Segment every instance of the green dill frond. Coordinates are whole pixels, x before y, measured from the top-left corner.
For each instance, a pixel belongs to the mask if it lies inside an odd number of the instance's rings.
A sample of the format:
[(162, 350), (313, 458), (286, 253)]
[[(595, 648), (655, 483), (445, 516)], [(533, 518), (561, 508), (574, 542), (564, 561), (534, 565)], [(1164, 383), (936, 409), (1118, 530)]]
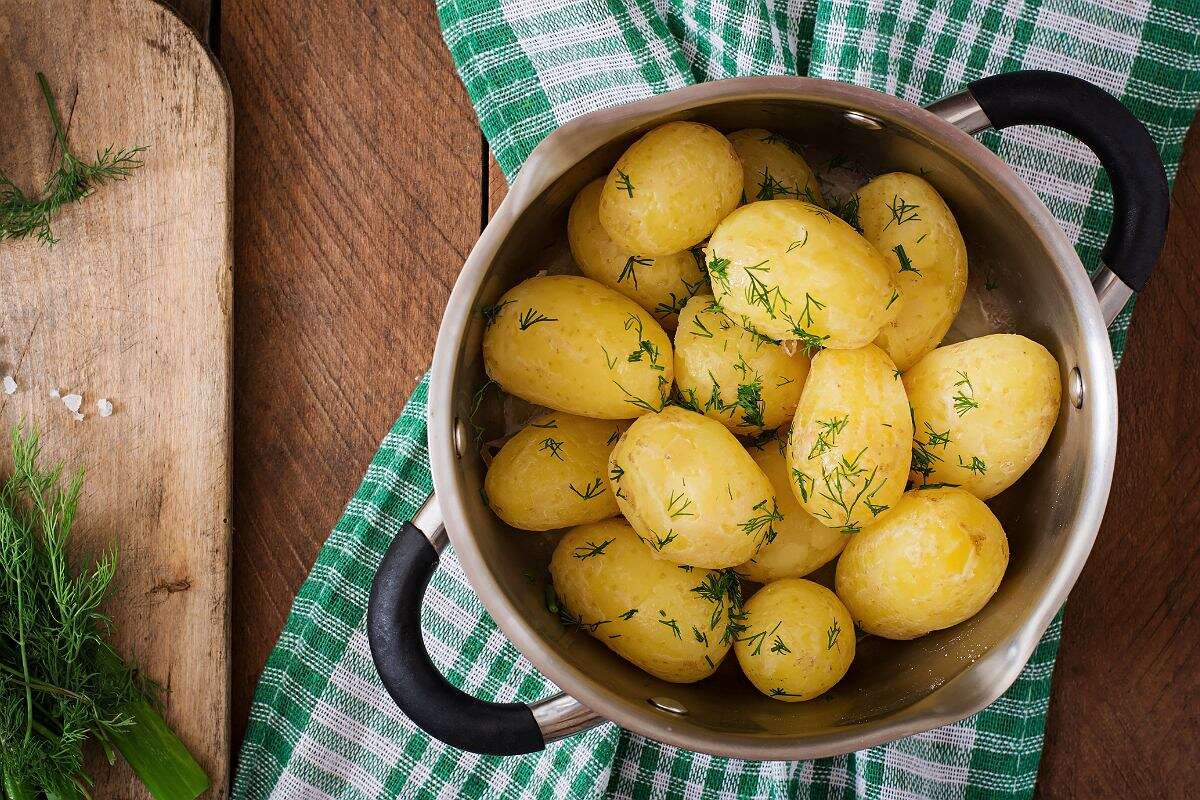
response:
[(55, 98), (44, 75), (39, 72), (37, 78), (52, 121), (56, 143), (60, 152), (60, 162), (37, 198), (28, 196), (7, 176), (0, 171), (0, 240), (33, 236), (44, 245), (51, 246), (60, 241), (54, 236), (51, 225), (53, 218), (63, 206), (81, 200), (106, 183), (125, 180), (136, 169), (143, 165), (140, 155), (148, 149), (142, 146), (120, 149), (110, 146), (98, 153), (92, 163), (79, 159), (69, 147)]
[(924, 276), (913, 264), (910, 258), (905, 251), (903, 244), (897, 244), (892, 249), (898, 260), (900, 266), (899, 273), (910, 272), (915, 273), (919, 278)]
[(618, 178), (615, 184), (618, 190), (627, 192), (627, 198), (633, 198), (635, 188), (632, 183), (628, 174), (617, 168)]
[(888, 205), (888, 208), (891, 213), (891, 218), (885, 226), (883, 230), (887, 230), (893, 223), (898, 227), (903, 224), (914, 221), (920, 221), (919, 210), (920, 206), (906, 203), (902, 197), (895, 195)]
[(524, 331), (536, 324), (543, 322), (555, 322), (559, 319), (545, 315), (531, 307), (519, 317), (519, 330)]

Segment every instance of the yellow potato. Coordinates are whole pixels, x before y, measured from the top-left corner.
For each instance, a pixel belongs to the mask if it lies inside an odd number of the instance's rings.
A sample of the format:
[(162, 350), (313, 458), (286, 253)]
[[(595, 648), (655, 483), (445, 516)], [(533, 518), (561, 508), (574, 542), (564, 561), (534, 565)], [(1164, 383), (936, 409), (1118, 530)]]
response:
[(851, 615), (833, 592), (818, 584), (803, 579), (786, 579), (771, 583), (759, 590), (744, 606), (746, 630), (740, 633), (735, 645), (736, 658), (744, 674), (762, 693), (786, 702), (807, 701), (819, 696), (835, 685), (847, 672), (854, 658), (856, 647), (855, 635)]
[(587, 631), (619, 655), (657, 678), (676, 683), (693, 683), (712, 674), (728, 652), (735, 631), (729, 629), (731, 613), (740, 594), (735, 573), (685, 568), (650, 556), (627, 521), (613, 520), (573, 528), (561, 538), (551, 559), (550, 570), (557, 599), (559, 616), (567, 625)]
[(841, 530), (824, 526), (806, 511), (792, 492), (788, 463), (784, 453), (785, 439), (767, 443), (750, 451), (755, 462), (769, 479), (774, 489), (782, 519), (774, 523), (775, 537), (761, 548), (757, 555), (737, 568), (738, 572), (753, 581), (764, 583), (784, 578), (799, 578), (811, 573), (837, 556), (844, 547), (848, 537)]
[(815, 357), (791, 430), (788, 455), (793, 490), (804, 508), (822, 524), (852, 533), (867, 525), (894, 504), (904, 491), (910, 459), (912, 423), (903, 384), (890, 359), (877, 346), (870, 345), (854, 350), (824, 350)]
[(754, 334), (731, 321), (715, 304), (712, 296), (702, 295), (691, 299), (684, 308), (675, 337), (675, 378), (681, 401), (686, 407), (712, 417), (738, 434), (755, 434), (780, 426), (794, 415), (809, 368), (809, 358), (802, 353), (789, 354), (781, 346)]
[(688, 250), (655, 258), (638, 255), (616, 244), (600, 225), (598, 211), (604, 178), (591, 182), (576, 196), (568, 215), (568, 239), (573, 257), (584, 275), (628, 296), (648, 311), (668, 330), (675, 330), (679, 313), (688, 298), (708, 288), (701, 266), (703, 256), (698, 251)]
[(796, 144), (782, 136), (762, 129), (745, 129), (727, 135), (742, 163), (744, 180), (743, 202), (790, 197), (824, 206), (824, 202), (816, 177)]
[(617, 515), (619, 510), (607, 480), (608, 457), (628, 423), (580, 417), (553, 411), (534, 420), (505, 443), (489, 465), (484, 484), (485, 495), (492, 510), (508, 525), (522, 530), (543, 531), (603, 520)]
[(911, 481), (916, 485), (946, 484), (960, 486), (985, 501), (1012, 485), (1035, 461), (1045, 445), (1057, 419), (1061, 397), (1060, 372), (1056, 360), (1042, 345), (1016, 334), (994, 334), (935, 349), (904, 374), (903, 380), (913, 412), (914, 434)]
[(906, 493), (886, 517), (851, 538), (837, 563), (835, 589), (861, 630), (889, 639), (910, 639), (960, 623), (980, 611), (995, 592), (1005, 572), (1009, 556), (1007, 540), (1001, 524), (982, 501), (961, 489), (923, 489)]
[(755, 554), (781, 517), (771, 484), (740, 443), (723, 425), (705, 416), (671, 405), (660, 413), (641, 417), (621, 438), (610, 457), (610, 479), (620, 509), (640, 537), (660, 557), (675, 563), (708, 568), (726, 568), (745, 562)]
[(706, 250), (708, 272), (715, 295), (730, 317), (759, 333), (777, 340), (798, 339), (808, 347), (853, 348), (869, 344), (895, 315), (892, 299), (895, 291), (889, 266), (877, 250), (848, 224), (817, 205), (786, 199), (755, 202), (740, 208), (725, 218), (713, 233)]
[(889, 173), (875, 178), (859, 191), (859, 219), (864, 235), (888, 261), (899, 290), (896, 318), (882, 329), (875, 343), (888, 353), (898, 368), (904, 371), (940, 343), (959, 311), (967, 282), (967, 255), (964, 241), (952, 212), (937, 191), (924, 178), (904, 173)]
[(605, 181), (600, 200), (599, 219), (612, 240), (628, 251), (645, 256), (656, 257), (680, 252), (701, 242), (739, 203), (743, 182), (741, 162), (729, 141), (714, 128), (694, 122), (671, 122), (656, 128), (631, 145), (619, 159)]
[(486, 373), (507, 392), (535, 404), (583, 416), (604, 419), (630, 419), (660, 409), (669, 394), (673, 377), (673, 356), (669, 336), (647, 312), (625, 296), (587, 278), (560, 275), (530, 278), (509, 290), (496, 305), (483, 309), (486, 328), (482, 342)]

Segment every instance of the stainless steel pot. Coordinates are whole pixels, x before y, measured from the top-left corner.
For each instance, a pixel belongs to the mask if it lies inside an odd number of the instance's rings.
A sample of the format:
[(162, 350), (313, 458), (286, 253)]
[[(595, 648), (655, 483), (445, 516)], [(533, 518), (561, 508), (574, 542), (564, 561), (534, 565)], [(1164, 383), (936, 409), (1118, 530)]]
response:
[[(1117, 417), (1113, 361), (1105, 326), (1145, 282), (1165, 236), (1168, 200), (1165, 176), (1149, 134), (1112, 96), (1083, 81), (1052, 73), (1020, 71), (986, 79), (925, 109), (864, 88), (800, 77), (752, 77), (702, 84), (573, 120), (537, 146), (468, 259), (449, 300), (436, 346), (429, 395), (429, 447), (436, 493), (396, 538), (378, 572), (368, 612), (369, 637), (379, 676), (401, 709), (423, 729), (451, 745), (476, 752), (514, 754), (539, 750), (548, 743), (608, 719), (648, 737), (690, 750), (753, 759), (805, 759), (849, 752), (957, 721), (995, 701), (1014, 681), (1074, 583), (1089, 553), (1106, 505), (1114, 463)], [(703, 121), (724, 130), (762, 126), (813, 146), (854, 154), (869, 171), (923, 171), (954, 209), (968, 244), (972, 277), (952, 340), (1003, 330), (1021, 332), (1049, 347), (1061, 365), (1065, 397), (1056, 427), (1044, 452), (1027, 475), (991, 503), (1009, 535), (1012, 558), (1003, 584), (984, 610), (966, 623), (907, 643), (864, 637), (852, 670), (836, 688), (815, 702), (785, 705), (763, 696), (741, 677), (731, 659), (712, 677), (695, 685), (667, 684), (631, 666), (584, 633), (565, 630), (546, 609), (542, 586), (531, 585), (524, 573), (546, 566), (556, 536), (513, 532), (494, 516), (480, 497), (484, 468), (467, 424), (499, 436), (503, 423), (495, 393), (475, 397), (483, 383), (480, 309), (561, 251), (567, 207), (580, 187), (607, 170), (627, 144), (651, 127), (676, 118)], [(420, 633), (420, 604), (447, 534), (474, 588), (503, 631), (534, 665), (565, 692), (534, 705), (489, 703), (470, 697), (446, 682), (430, 661)], [(1113, 183), (1115, 220), (1101, 271), (1090, 283), (1073, 247), (1037, 196), (1000, 160), (968, 134), (1025, 123), (1049, 124), (1072, 133), (1095, 150)]]

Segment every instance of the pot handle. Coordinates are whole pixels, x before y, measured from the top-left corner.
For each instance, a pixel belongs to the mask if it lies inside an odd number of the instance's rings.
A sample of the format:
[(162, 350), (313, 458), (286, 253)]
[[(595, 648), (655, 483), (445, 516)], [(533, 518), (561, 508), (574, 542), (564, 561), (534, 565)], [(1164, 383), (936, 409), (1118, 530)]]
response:
[(1142, 291), (1158, 258), (1166, 236), (1170, 198), (1165, 172), (1155, 145), (1144, 125), (1114, 96), (1086, 80), (1053, 71), (1031, 70), (1005, 73), (971, 82), (966, 90), (930, 105), (929, 110), (972, 135), (990, 127), (998, 130), (1024, 124), (1048, 125), (1077, 137), (1095, 153), (1111, 182), (1113, 193), (1113, 224), (1102, 252), (1103, 267), (1093, 279), (1104, 318), (1111, 323), (1133, 292)]
[(516, 755), (540, 751), (547, 744), (598, 724), (604, 720), (573, 698), (561, 693), (534, 704), (489, 702), (467, 695), (444, 678), (431, 660), (422, 635), (421, 608), (427, 586), (448, 541), (435, 494), (431, 496), (410, 522), (405, 522), (388, 549), (376, 573), (368, 602), (367, 631), (372, 657), (381, 682), (401, 711), (425, 732), (451, 746), (471, 752), (495, 755)]

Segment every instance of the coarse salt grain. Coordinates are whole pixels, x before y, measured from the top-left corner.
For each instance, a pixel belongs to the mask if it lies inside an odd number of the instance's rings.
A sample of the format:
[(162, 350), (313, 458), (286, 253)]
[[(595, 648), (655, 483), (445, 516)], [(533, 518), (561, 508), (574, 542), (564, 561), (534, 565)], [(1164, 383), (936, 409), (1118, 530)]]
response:
[(17, 384), (14, 378), (10, 374), (3, 377), (3, 390), (5, 395), (11, 395), (15, 393), (17, 389)]
[(96, 405), (100, 417), (105, 418), (110, 416), (113, 412), (113, 404), (106, 398), (101, 398), (97, 400)]
[(62, 400), (67, 409), (74, 414), (78, 414), (82, 404), (82, 396), (75, 393), (71, 393), (62, 397)]
[(52, 398), (61, 398), (60, 390), (56, 388), (52, 388), (49, 393)]

